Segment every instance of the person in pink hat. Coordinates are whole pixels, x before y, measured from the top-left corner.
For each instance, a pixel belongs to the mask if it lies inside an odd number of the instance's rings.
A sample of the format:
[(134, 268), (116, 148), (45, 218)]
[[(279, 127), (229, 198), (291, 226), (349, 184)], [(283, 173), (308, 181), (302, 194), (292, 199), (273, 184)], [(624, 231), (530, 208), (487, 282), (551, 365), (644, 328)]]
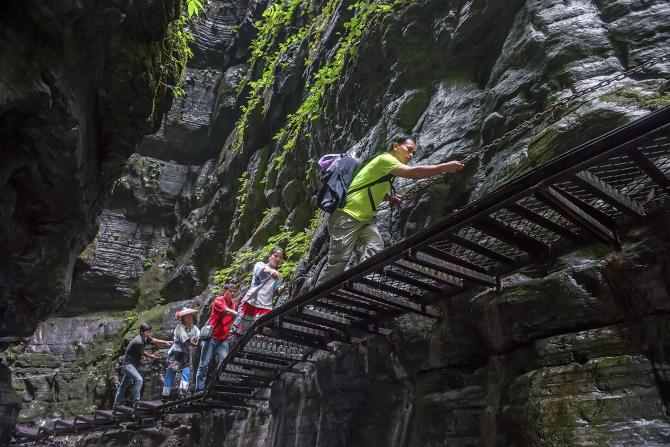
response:
[(167, 367), (165, 375), (162, 396), (166, 398), (170, 397), (174, 384), (177, 372), (181, 370), (181, 381), (179, 387), (179, 395), (185, 394), (188, 390), (190, 378), (192, 355), (194, 348), (198, 346), (199, 334), (199, 329), (194, 323), (194, 317), (198, 310), (185, 307), (175, 313), (175, 317), (180, 321), (174, 329), (173, 338), (173, 344), (168, 353)]

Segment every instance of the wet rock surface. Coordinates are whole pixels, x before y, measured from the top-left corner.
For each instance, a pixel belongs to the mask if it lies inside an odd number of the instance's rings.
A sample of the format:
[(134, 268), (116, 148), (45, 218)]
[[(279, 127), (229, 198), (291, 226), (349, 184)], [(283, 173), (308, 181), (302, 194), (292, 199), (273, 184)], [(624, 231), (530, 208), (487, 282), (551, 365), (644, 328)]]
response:
[[(2, 152), (2, 231), (3, 262), (1, 271), (2, 297), (0, 336), (29, 336), (38, 322), (62, 305), (68, 295), (76, 257), (93, 237), (96, 230), (96, 219), (113, 181), (118, 177), (125, 161), (143, 135), (155, 130), (167, 105), (168, 93), (157, 83), (162, 67), (150, 57), (157, 56), (168, 25), (179, 13), (178, 2), (136, 2), (131, 5), (113, 4), (108, 7), (70, 3), (57, 6), (36, 2), (10, 2), (2, 5), (2, 62), (0, 109)], [(104, 35), (118, 36), (112, 43)]]
[[(247, 76), (259, 77), (264, 64), (247, 65), (254, 25), (268, 2), (209, 0), (206, 15), (192, 26), (195, 40), (182, 97), (175, 99), (167, 116), (155, 124), (158, 132), (144, 139), (111, 190), (95, 239), (69, 267), (74, 272), (71, 298), (60, 314), (86, 319), (89, 312), (125, 311), (150, 322), (167, 338), (176, 308), (195, 295), (203, 308), (209, 298), (213, 271), (226, 265), (241, 247), (256, 248), (283, 228), (302, 230), (315, 213), (311, 198), (317, 185), (311, 162), (324, 154), (354, 148), (364, 159), (383, 149), (388, 138), (400, 130), (417, 135), (416, 162), (434, 162), (463, 157), (567, 96), (666, 51), (670, 38), (670, 5), (664, 1), (472, 1), (416, 0), (375, 21), (363, 33), (356, 58), (325, 93), (317, 121), (309, 122), (277, 171), (270, 167), (285, 152), (274, 136), (305, 96), (312, 75), (334, 55), (352, 14), (348, 0), (334, 7), (317, 41), (290, 45), (274, 70), (275, 81), (262, 92), (262, 106), (249, 120), (243, 145), (234, 149), (235, 123), (250, 91), (239, 87)], [(338, 348), (334, 356), (320, 355), (304, 366), (305, 376), (289, 375), (274, 385), (269, 407), (247, 414), (207, 414), (190, 421), (192, 432), (132, 441), (126, 435), (85, 441), (91, 443), (161, 445), (310, 447), (367, 446), (464, 446), (667, 445), (670, 441), (667, 386), (668, 264), (667, 220), (630, 233), (621, 252), (597, 246), (567, 256), (541, 272), (526, 272), (507, 279), (503, 294), (485, 293), (442, 302), (443, 318), (436, 322), (407, 316), (394, 321), (392, 336)], [(670, 65), (660, 62), (603, 90), (575, 112), (553, 123), (544, 121), (509, 144), (484, 153), (457, 178), (434, 186), (396, 212), (392, 225), (384, 212), (378, 219), (388, 243), (423, 228), (510, 178), (588, 139), (669, 103), (666, 92)], [(305, 289), (322, 264), (328, 233), (319, 231), (300, 266)], [(41, 368), (42, 361), (63, 363), (72, 350), (52, 344), (47, 350), (54, 357), (40, 357), (43, 342), (30, 341), (25, 368)], [(160, 386), (160, 366), (148, 366), (145, 396), (155, 396)], [(46, 414), (46, 391), (28, 405), (30, 418)], [(87, 338), (65, 323), (57, 332), (62, 339)], [(279, 41), (303, 25), (301, 16), (279, 34)], [(323, 11), (329, 1), (304, 2), (304, 10)], [(81, 355), (92, 351), (86, 342)]]
[[(633, 232), (621, 252), (604, 255), (597, 247), (562, 259), (567, 262), (549, 277), (518, 279), (516, 285), (501, 292), (457, 297), (443, 306), (443, 317), (436, 321), (408, 316), (398, 319), (391, 337), (370, 339), (363, 344), (337, 347), (334, 355), (316, 354), (302, 367), (306, 375), (289, 374), (274, 384), (269, 407), (245, 417), (231, 414), (223, 430), (220, 420), (205, 417), (193, 427), (200, 446), (262, 445), (267, 446), (541, 446), (605, 445), (612, 446), (661, 446), (670, 443), (670, 419), (667, 414), (668, 359), (670, 318), (667, 308), (668, 277), (664, 272), (670, 259), (670, 238), (659, 230), (668, 224), (667, 218), (651, 229)], [(613, 276), (631, 286), (626, 292), (607, 279)], [(586, 287), (584, 277), (595, 278)], [(214, 440), (208, 433), (217, 426)], [(664, 295), (662, 302), (653, 298)]]
[[(36, 1), (6, 1), (0, 7), (0, 163), (0, 247), (0, 342), (4, 351), (7, 343), (31, 336), (39, 322), (61, 307), (69, 295), (76, 258), (97, 232), (96, 219), (116, 178), (120, 175), (124, 163), (142, 137), (158, 128), (162, 116), (169, 108), (170, 94), (159, 81), (172, 82), (176, 73), (161, 64), (162, 51), (172, 51), (162, 45), (168, 33), (168, 27), (180, 14), (180, 1), (111, 2), (105, 5), (82, 2), (48, 3)], [(9, 376), (3, 366), (0, 400), (3, 409), (0, 427), (0, 444), (8, 440), (8, 425), (13, 415), (15, 395), (7, 389)]]
[(35, 333), (22, 348), (10, 351), (13, 374), (13, 385), (23, 398), (20, 421), (29, 421), (41, 416), (57, 417), (83, 413), (92, 411), (96, 405), (107, 403), (110, 385), (108, 379), (115, 358), (119, 355), (118, 350), (128, 323), (125, 318), (100, 315), (91, 315), (86, 317), (52, 318), (39, 325)]
[[(115, 310), (146, 309), (160, 302), (184, 300), (193, 296), (193, 275), (187, 273), (193, 268), (177, 264), (174, 241), (175, 231), (192, 209), (202, 206), (203, 190), (211, 180), (212, 165), (221, 148), (209, 137), (215, 126), (211, 126), (215, 108), (230, 110), (235, 102), (225, 98), (239, 81), (238, 67), (241, 56), (236, 56), (237, 41), (244, 35), (240, 32), (234, 32), (246, 18), (247, 4), (219, 0), (206, 3), (206, 16), (196, 19), (192, 25), (194, 55), (185, 74), (184, 95), (175, 99), (157, 132), (145, 138), (126, 164), (123, 174), (114, 184), (110, 199), (100, 218), (100, 229), (95, 239), (79, 258), (75, 269), (71, 299), (63, 312), (70, 315), (98, 310)], [(168, 279), (172, 279), (171, 291), (163, 290)], [(179, 282), (184, 275), (185, 286)]]

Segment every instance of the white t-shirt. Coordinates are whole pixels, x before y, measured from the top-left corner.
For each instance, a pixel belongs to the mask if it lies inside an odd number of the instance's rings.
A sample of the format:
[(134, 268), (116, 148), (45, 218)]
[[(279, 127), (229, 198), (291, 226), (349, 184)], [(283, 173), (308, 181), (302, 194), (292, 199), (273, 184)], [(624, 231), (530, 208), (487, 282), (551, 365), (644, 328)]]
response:
[(189, 331), (182, 323), (178, 323), (174, 330), (173, 337), (174, 343), (169, 351), (182, 352), (190, 352), (192, 346), (188, 341), (193, 340), (197, 343), (200, 333), (199, 328), (194, 324)]
[(261, 262), (257, 262), (254, 267), (252, 278), (251, 286), (242, 299), (242, 303), (247, 303), (258, 308), (271, 310), (273, 307), (273, 297), (280, 283), (279, 279), (273, 278), (269, 272), (265, 271), (266, 263)]

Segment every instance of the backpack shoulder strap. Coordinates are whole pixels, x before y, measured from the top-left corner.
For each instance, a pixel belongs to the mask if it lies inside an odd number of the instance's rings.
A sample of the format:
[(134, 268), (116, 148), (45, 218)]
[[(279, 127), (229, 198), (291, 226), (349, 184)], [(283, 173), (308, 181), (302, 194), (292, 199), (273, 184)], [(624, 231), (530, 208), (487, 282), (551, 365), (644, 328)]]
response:
[(394, 175), (388, 174), (374, 181), (353, 189), (349, 190), (348, 189), (348, 193), (353, 193), (373, 186), (380, 183), (389, 182), (392, 184), (393, 179), (396, 177), (392, 176)]
[(371, 208), (375, 213), (377, 210), (372, 193), (371, 187), (375, 185), (380, 183), (389, 182), (392, 192), (394, 191), (393, 182), (395, 176), (388, 174), (374, 181), (354, 189), (347, 191), (348, 194), (356, 192), (367, 188), (368, 196), (370, 202)]

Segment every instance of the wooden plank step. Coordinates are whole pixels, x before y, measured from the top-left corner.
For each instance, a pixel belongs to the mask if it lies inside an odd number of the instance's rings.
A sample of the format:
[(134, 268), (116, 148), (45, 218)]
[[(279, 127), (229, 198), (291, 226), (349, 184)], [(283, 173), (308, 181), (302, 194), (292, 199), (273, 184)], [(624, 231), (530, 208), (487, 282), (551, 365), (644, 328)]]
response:
[(134, 413), (134, 409), (131, 407), (123, 405), (119, 405), (113, 408), (114, 414), (118, 413), (131, 415)]
[(15, 426), (14, 436), (18, 439), (38, 440), (42, 435), (40, 428), (20, 424)]
[(114, 418), (114, 411), (112, 410), (96, 410), (94, 414), (94, 418), (96, 422), (111, 422)]
[(81, 416), (76, 416), (74, 419), (75, 428), (78, 430), (86, 429), (90, 428), (95, 427), (95, 423), (93, 417), (89, 416), (79, 415)]
[(138, 401), (135, 403), (135, 407), (140, 410), (158, 410), (165, 404), (161, 401), (159, 400), (155, 400), (153, 401)]
[(66, 419), (68, 420), (61, 419), (57, 419), (53, 421), (54, 423), (54, 428), (59, 429), (74, 429), (75, 425), (75, 423), (73, 419)]

